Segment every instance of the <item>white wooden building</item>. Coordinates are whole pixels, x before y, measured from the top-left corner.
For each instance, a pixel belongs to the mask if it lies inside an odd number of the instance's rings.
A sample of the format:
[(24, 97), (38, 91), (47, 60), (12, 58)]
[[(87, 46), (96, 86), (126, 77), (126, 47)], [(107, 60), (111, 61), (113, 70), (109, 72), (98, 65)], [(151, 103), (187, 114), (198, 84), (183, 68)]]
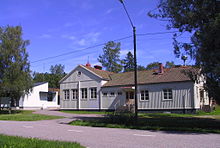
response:
[[(61, 109), (82, 110), (114, 110), (121, 106), (132, 105), (134, 102), (134, 79), (133, 72), (118, 73), (114, 73), (102, 70), (100, 66), (91, 67), (90, 64), (85, 65), (79, 65), (74, 69), (60, 81), (60, 101)], [(159, 70), (138, 71), (138, 92), (137, 96), (138, 100), (138, 111), (159, 112), (194, 112), (200, 109), (205, 105), (209, 105), (210, 103), (207, 92), (204, 89), (204, 78), (200, 77), (192, 78), (191, 73), (196, 74), (200, 70), (192, 67), (185, 67), (181, 66), (168, 69), (164, 69), (161, 63)]]
[(40, 83), (35, 83), (32, 88), (32, 91), (28, 94), (21, 97), (19, 101), (19, 107), (25, 109), (46, 109), (59, 108), (58, 101), (58, 92), (52, 92), (48, 91), (48, 82), (38, 82)]

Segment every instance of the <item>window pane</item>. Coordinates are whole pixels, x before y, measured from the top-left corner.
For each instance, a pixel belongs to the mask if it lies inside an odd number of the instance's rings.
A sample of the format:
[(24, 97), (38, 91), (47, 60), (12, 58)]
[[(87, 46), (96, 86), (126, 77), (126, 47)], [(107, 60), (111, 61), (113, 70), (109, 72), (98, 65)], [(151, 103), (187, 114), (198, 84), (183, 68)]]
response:
[(172, 89), (164, 89), (163, 91), (164, 95), (164, 99), (172, 99)]
[(105, 92), (103, 92), (103, 96), (107, 96), (107, 93)]
[(82, 99), (86, 99), (87, 97), (87, 88), (83, 88), (81, 89)]
[(97, 98), (97, 89), (95, 88), (91, 88), (90, 91), (91, 98)]
[(122, 92), (118, 92), (118, 95), (122, 95)]
[(149, 95), (147, 89), (145, 92), (145, 100), (149, 100)]

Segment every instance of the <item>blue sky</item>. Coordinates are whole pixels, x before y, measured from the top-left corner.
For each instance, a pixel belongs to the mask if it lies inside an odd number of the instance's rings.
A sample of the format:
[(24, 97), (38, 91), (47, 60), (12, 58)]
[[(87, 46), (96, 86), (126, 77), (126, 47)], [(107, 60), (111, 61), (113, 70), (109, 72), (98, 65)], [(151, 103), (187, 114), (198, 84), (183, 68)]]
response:
[[(29, 59), (31, 63), (31, 70), (39, 72), (48, 72), (51, 65), (60, 64), (65, 65), (65, 71), (70, 72), (77, 64), (85, 64), (89, 60), (92, 65), (99, 64), (97, 58), (102, 52), (103, 45), (92, 48), (85, 49), (89, 47), (105, 43), (109, 41), (125, 37), (132, 35), (132, 30), (127, 17), (121, 4), (118, 0), (1, 0), (0, 9), (0, 26), (13, 25), (11, 26), (21, 25), (23, 29), (23, 38), (30, 40), (30, 44), (27, 48), (29, 55)], [(137, 58), (138, 64), (145, 66), (151, 62), (157, 61), (165, 63), (167, 61), (173, 61), (177, 64), (182, 64), (181, 60), (176, 58), (173, 53), (172, 38), (172, 34), (161, 34), (155, 35), (137, 36)], [(156, 8), (158, 1), (156, 0), (125, 0), (125, 4), (129, 12), (133, 22), (137, 29), (137, 34), (161, 32), (167, 32), (166, 27), (167, 22), (154, 19), (147, 16), (147, 12)], [(133, 51), (133, 41), (132, 37), (120, 41), (121, 43), (121, 58), (124, 58), (128, 51)], [(65, 55), (45, 60), (40, 60), (49, 57), (57, 56), (63, 54)], [(187, 40), (187, 37), (182, 37), (181, 40)], [(189, 60), (188, 63), (190, 64), (193, 62)]]

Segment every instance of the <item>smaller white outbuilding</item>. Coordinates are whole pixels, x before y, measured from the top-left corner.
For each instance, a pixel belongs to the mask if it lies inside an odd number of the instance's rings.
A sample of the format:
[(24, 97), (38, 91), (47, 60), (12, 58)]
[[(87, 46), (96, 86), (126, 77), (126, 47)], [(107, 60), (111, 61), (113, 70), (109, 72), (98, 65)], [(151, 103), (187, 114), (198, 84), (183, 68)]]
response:
[(38, 82), (40, 83), (35, 83), (32, 88), (32, 91), (28, 94), (21, 97), (19, 101), (19, 108), (28, 109), (55, 109), (61, 107), (58, 104), (58, 92), (56, 91), (48, 91), (48, 82)]

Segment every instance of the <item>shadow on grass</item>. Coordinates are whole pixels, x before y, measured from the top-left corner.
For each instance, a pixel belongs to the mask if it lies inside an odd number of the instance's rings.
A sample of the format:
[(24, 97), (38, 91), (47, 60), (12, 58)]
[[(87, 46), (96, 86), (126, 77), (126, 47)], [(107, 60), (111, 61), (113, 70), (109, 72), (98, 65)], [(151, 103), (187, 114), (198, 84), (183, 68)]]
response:
[(166, 115), (150, 114), (146, 116), (139, 117), (138, 119), (138, 123), (135, 122), (135, 120), (134, 115), (130, 114), (116, 115), (110, 114), (103, 117), (77, 117), (77, 120), (70, 123), (72, 125), (86, 126), (99, 127), (120, 128), (137, 129), (141, 130), (162, 131), (168, 133), (177, 133), (181, 134), (188, 133), (196, 134), (213, 133), (220, 133), (220, 120), (212, 119), (208, 118), (188, 117), (177, 117), (170, 115)]
[[(11, 110), (11, 114), (15, 114), (23, 112), (20, 110)], [(0, 115), (3, 114), (9, 114), (9, 111), (7, 110), (0, 110)]]

